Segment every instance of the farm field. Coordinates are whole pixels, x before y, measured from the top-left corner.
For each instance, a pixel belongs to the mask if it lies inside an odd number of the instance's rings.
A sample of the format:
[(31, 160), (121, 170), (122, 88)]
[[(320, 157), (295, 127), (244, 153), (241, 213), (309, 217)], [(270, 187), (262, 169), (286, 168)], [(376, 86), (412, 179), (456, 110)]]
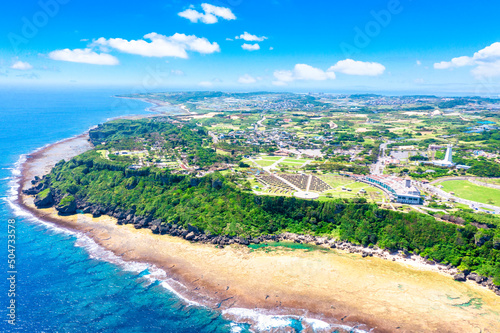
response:
[(447, 192), (454, 192), (457, 197), (464, 199), (497, 206), (500, 206), (500, 190), (495, 189), (476, 185), (466, 180), (453, 180), (451, 181), (445, 181), (439, 184), (443, 186), (442, 189)]

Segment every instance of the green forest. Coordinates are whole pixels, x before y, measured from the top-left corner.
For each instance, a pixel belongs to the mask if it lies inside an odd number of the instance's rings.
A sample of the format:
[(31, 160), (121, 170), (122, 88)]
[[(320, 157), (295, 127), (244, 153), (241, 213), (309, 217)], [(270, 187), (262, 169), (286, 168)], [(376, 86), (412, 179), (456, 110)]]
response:
[(462, 219), (463, 226), (437, 221), (433, 216), (417, 213), (406, 213), (384, 210), (361, 199), (354, 201), (336, 200), (321, 202), (282, 197), (258, 196), (238, 190), (231, 181), (216, 173), (202, 178), (192, 178), (188, 176), (172, 175), (166, 170), (147, 169), (131, 170), (123, 165), (102, 159), (98, 153), (90, 151), (67, 162), (59, 162), (45, 180), (54, 193), (68, 194), (86, 202), (134, 212), (137, 216), (150, 216), (168, 223), (180, 224), (185, 227), (189, 224), (195, 226), (206, 233), (232, 235), (247, 237), (265, 234), (275, 234), (287, 231), (296, 233), (322, 235), (337, 235), (343, 240), (367, 246), (371, 244), (392, 250), (405, 249), (444, 264), (449, 263), (462, 269), (469, 269), (485, 276), (494, 276), (496, 283), (500, 284), (500, 236), (498, 219), (489, 219), (488, 230), (474, 225), (477, 221)]
[[(109, 211), (127, 211), (137, 216), (148, 217), (187, 228), (191, 225), (208, 234), (248, 237), (289, 232), (301, 234), (324, 235), (366, 246), (376, 245), (384, 249), (409, 251), (444, 264), (448, 264), (486, 276), (494, 277), (494, 282), (500, 286), (500, 218), (463, 212), (454, 216), (441, 217), (438, 221), (434, 216), (414, 212), (406, 213), (382, 209), (362, 198), (349, 200), (343, 199), (333, 199), (324, 202), (303, 200), (291, 197), (257, 196), (250, 192), (239, 189), (231, 175), (225, 176), (217, 172), (200, 177), (172, 173), (170, 170), (151, 167), (132, 169), (127, 159), (106, 159), (97, 151), (104, 146), (110, 148), (139, 142), (136, 138), (154, 138), (158, 144), (158, 137), (169, 139), (160, 142), (170, 148), (187, 147), (192, 154), (205, 153), (197, 157), (201, 163), (211, 163), (222, 156), (211, 153), (209, 149), (202, 146), (207, 134), (203, 128), (175, 126), (164, 122), (143, 121), (137, 124), (121, 121), (100, 126), (89, 134), (96, 144), (96, 148), (66, 161), (60, 161), (42, 181), (65, 211), (75, 202), (104, 206)], [(326, 168), (335, 170), (338, 166), (327, 163)], [(40, 194), (48, 195), (47, 189)]]

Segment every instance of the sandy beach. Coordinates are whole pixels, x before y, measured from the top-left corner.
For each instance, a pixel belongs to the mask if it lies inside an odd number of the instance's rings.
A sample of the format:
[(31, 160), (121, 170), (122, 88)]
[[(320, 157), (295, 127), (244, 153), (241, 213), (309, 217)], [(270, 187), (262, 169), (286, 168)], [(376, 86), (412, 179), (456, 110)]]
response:
[(36, 210), (31, 198), (21, 194), (21, 190), (30, 186), (30, 180), (35, 176), (46, 174), (57, 161), (70, 158), (91, 148), (85, 134), (48, 147), (29, 156), (22, 168), (21, 185), (19, 191), (19, 204), (37, 216), (64, 227), (83, 232), (103, 247), (126, 260), (151, 263), (164, 270), (168, 276), (179, 283), (170, 284), (176, 291), (186, 298), (221, 311), (230, 319), (241, 319), (241, 311), (233, 309), (259, 309), (263, 313), (300, 316), (317, 319), (333, 324), (353, 326), (364, 323), (358, 328), (375, 332), (500, 332), (500, 299), (491, 291), (471, 282), (460, 283), (453, 280), (450, 276), (420, 265), (408, 264), (325, 249), (313, 251), (282, 248), (252, 250), (248, 247), (232, 245), (219, 250), (212, 245), (193, 243), (166, 235), (155, 235), (148, 229), (134, 229), (132, 225), (117, 225), (114, 218), (103, 216), (99, 218), (81, 214), (67, 217), (58, 216), (54, 208)]

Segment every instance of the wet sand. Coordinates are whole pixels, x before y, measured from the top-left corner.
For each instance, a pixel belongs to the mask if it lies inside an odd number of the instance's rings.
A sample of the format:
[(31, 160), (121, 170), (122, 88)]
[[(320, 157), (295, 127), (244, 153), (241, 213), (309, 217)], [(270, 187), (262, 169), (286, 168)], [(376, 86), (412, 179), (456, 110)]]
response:
[[(450, 276), (406, 264), (330, 250), (321, 251), (291, 250), (283, 248), (255, 250), (240, 246), (227, 246), (223, 249), (218, 249), (211, 245), (192, 243), (176, 237), (155, 235), (148, 229), (135, 230), (131, 225), (118, 226), (114, 219), (106, 216), (95, 219), (88, 215), (60, 217), (53, 208), (38, 210), (32, 205), (32, 198), (20, 195), (20, 203), (36, 215), (64, 227), (84, 232), (102, 246), (126, 260), (152, 263), (166, 271), (168, 276), (181, 283), (173, 285), (177, 292), (204, 305), (223, 310), (234, 308), (258, 308), (274, 314), (293, 314), (351, 326), (361, 322), (376, 332), (500, 332), (500, 299), (492, 292), (471, 282), (461, 283), (454, 281)], [(30, 156), (23, 167), (23, 187), (28, 187), (33, 176), (46, 174), (54, 163), (61, 159), (76, 155), (90, 148), (84, 135), (49, 147)]]

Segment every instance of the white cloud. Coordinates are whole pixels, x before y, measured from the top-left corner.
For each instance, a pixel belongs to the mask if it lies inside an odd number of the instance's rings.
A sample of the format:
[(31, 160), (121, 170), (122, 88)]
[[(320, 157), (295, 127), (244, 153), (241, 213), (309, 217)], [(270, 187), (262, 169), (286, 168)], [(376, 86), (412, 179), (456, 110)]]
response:
[(249, 44), (245, 43), (241, 46), (243, 50), (253, 51), (260, 50), (260, 45), (258, 43), (254, 44)]
[(453, 58), (450, 62), (442, 61), (444, 62), (436, 63), (434, 64), (434, 68), (437, 69), (444, 69), (460, 67), (474, 65), (474, 60), (471, 58), (466, 56), (462, 56), (462, 57)]
[[(150, 57), (169, 57), (188, 58), (187, 51), (192, 51), (204, 54), (208, 54), (216, 52), (220, 52), (220, 46), (215, 42), (211, 43), (205, 38), (200, 38), (193, 35), (188, 35), (176, 33), (172, 36), (166, 36), (159, 34), (153, 32), (145, 35), (142, 40), (127, 40), (120, 38), (116, 38), (106, 39), (101, 37), (93, 43), (93, 45), (106, 48), (109, 47), (125, 53), (134, 54)], [(150, 43), (143, 39), (147, 39), (151, 41)]]
[(199, 86), (208, 88), (213, 87), (213, 83), (209, 81), (203, 81), (198, 84)]
[(17, 61), (10, 66), (11, 69), (20, 70), (29, 70), (33, 68), (33, 66), (27, 62), (19, 61)]
[(257, 79), (248, 74), (242, 75), (244, 76), (239, 77), (238, 82), (242, 84), (252, 84), (257, 82)]
[(318, 80), (335, 79), (335, 73), (329, 70), (326, 73), (322, 70), (311, 66), (306, 64), (296, 64), (294, 70), (294, 76), (299, 80)]
[(272, 47), (269, 48), (270, 52), (271, 51), (275, 49)]
[(236, 36), (235, 39), (242, 39), (246, 41), (261, 42), (268, 38), (264, 36), (259, 37), (255, 35), (250, 34), (247, 32), (245, 32), (239, 36)]
[(416, 60), (416, 64), (417, 66), (421, 66), (422, 62), (420, 60)]
[(470, 71), (477, 79), (500, 76), (500, 42), (496, 42), (474, 53), (473, 57), (463, 56), (454, 58), (449, 61), (444, 61), (434, 64), (434, 69), (448, 69), (469, 66), (477, 66)]
[(117, 58), (109, 54), (103, 53), (97, 53), (88, 48), (85, 49), (77, 49), (71, 50), (69, 49), (57, 50), (49, 53), (49, 57), (54, 60), (71, 62), (92, 64), (101, 65), (116, 65), (120, 63)]
[(329, 71), (324, 71), (306, 64), (296, 64), (293, 70), (278, 70), (274, 72), (274, 76), (277, 80), (272, 82), (275, 85), (282, 86), (294, 81), (299, 80), (316, 81), (320, 81), (330, 79), (335, 79), (335, 72), (328, 70)]
[(218, 22), (218, 17), (227, 20), (235, 20), (236, 17), (229, 8), (215, 6), (204, 2), (201, 6), (204, 12), (204, 13), (199, 12), (192, 6), (188, 9), (177, 14), (178, 15), (189, 20), (193, 23), (200, 21), (206, 24), (213, 24)]
[(374, 62), (367, 62), (357, 61), (350, 59), (346, 59), (336, 63), (335, 65), (329, 68), (329, 71), (333, 71), (338, 72), (349, 75), (372, 76), (377, 76), (383, 74), (385, 70), (385, 68), (382, 64)]
[(182, 76), (186, 74), (181, 70), (177, 70), (173, 69), (172, 71), (171, 69), (171, 74), (177, 76)]

